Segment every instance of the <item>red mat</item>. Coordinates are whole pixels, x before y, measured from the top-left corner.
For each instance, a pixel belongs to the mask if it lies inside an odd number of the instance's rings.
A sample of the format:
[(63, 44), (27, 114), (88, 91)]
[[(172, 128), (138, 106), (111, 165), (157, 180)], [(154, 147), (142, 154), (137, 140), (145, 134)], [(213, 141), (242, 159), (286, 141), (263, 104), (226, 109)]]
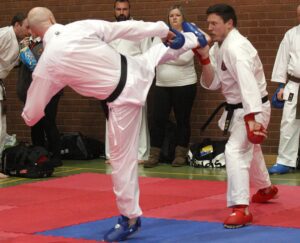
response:
[[(7, 237), (16, 239), (21, 237), (25, 239), (17, 242), (25, 242), (28, 234), (101, 219), (118, 215), (112, 191), (111, 179), (109, 175), (90, 173), (85, 173), (77, 175), (27, 184), (0, 189), (0, 242), (5, 242)], [(140, 178), (141, 192), (141, 205), (146, 217), (182, 219), (217, 222), (222, 222), (230, 211), (226, 207), (226, 183), (218, 181), (185, 180), (156, 178)], [(251, 204), (251, 210), (254, 216), (254, 223), (260, 225), (300, 227), (300, 186), (278, 186), (280, 191), (280, 198), (271, 203), (265, 204)], [(42, 239), (29, 242), (53, 242), (49, 239), (43, 240), (43, 236), (38, 236)]]

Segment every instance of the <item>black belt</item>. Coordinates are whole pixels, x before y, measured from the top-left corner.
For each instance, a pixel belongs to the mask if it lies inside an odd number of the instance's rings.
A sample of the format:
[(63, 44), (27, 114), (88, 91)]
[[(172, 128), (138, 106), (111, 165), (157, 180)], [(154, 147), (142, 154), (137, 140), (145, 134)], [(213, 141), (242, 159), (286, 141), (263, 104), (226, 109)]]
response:
[(121, 54), (120, 53), (121, 59), (121, 73), (119, 82), (117, 86), (113, 92), (104, 100), (101, 100), (101, 104), (107, 120), (108, 120), (109, 116), (109, 112), (107, 104), (107, 102), (112, 102), (116, 99), (117, 99), (123, 90), (125, 86), (127, 78), (127, 60), (125, 56)]
[[(243, 107), (242, 103), (234, 104), (228, 104), (227, 102), (223, 102), (218, 106), (210, 116), (203, 126), (201, 128), (202, 131), (204, 131), (222, 107), (225, 107), (225, 110), (228, 111), (226, 118), (225, 123), (223, 134), (226, 135), (228, 131), (233, 114), (235, 109), (239, 109), (243, 108)], [(268, 101), (268, 97), (267, 95), (262, 98), (262, 103), (264, 103)]]
[[(297, 103), (296, 112), (296, 119), (300, 119), (300, 88), (299, 86), (298, 93)], [(300, 83), (300, 78), (293, 76), (294, 75), (287, 74), (287, 76), (288, 80), (298, 83)]]
[(6, 100), (6, 91), (5, 87), (4, 82), (1, 78), (0, 80), (0, 85), (2, 88), (3, 101), (4, 100)]

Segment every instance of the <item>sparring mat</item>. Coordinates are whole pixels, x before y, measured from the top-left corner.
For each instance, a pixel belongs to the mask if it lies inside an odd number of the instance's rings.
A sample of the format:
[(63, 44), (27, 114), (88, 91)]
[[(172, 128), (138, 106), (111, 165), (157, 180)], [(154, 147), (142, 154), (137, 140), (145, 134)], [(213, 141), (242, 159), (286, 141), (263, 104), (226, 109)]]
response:
[[(140, 177), (141, 195), (141, 205), (144, 213), (141, 231), (132, 237), (130, 242), (257, 242), (299, 242), (300, 236), (300, 187), (279, 185), (279, 198), (270, 203), (262, 204), (251, 204), (250, 209), (254, 217), (253, 225), (240, 229), (232, 230), (224, 229), (222, 223), (230, 212), (226, 207), (226, 182), (219, 181), (189, 180), (157, 178), (146, 178)], [(76, 242), (100, 242), (104, 233), (116, 223), (118, 212), (115, 204), (110, 175), (91, 173), (83, 173), (78, 175), (4, 188), (0, 189), (0, 243), (17, 243)]]

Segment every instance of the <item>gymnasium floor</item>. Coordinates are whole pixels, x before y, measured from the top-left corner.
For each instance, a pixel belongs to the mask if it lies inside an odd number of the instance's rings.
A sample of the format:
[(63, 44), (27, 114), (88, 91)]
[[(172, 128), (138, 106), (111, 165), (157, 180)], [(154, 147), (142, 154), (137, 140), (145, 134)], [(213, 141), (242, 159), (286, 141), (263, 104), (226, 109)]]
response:
[[(225, 207), (226, 187), (226, 169), (205, 169), (188, 167), (174, 168), (167, 164), (162, 164), (156, 168), (148, 169), (139, 166), (141, 193), (141, 203), (144, 213), (142, 230), (128, 242), (192, 242), (273, 242), (300, 242), (300, 171), (286, 175), (275, 175), (271, 177), (273, 183), (279, 185), (280, 192), (280, 198), (269, 204), (251, 206), (255, 219), (253, 225), (237, 230), (225, 230), (222, 226), (222, 222), (229, 212)], [(57, 169), (53, 177), (46, 179), (28, 179), (12, 177), (0, 180), (0, 243), (50, 243), (54, 242), (67, 243), (86, 243), (101, 242), (102, 234), (114, 224), (118, 215), (111, 189), (110, 172), (110, 166), (105, 164), (104, 160), (94, 160), (90, 161), (64, 161), (64, 166)], [(272, 165), (274, 157), (266, 157), (267, 165)]]

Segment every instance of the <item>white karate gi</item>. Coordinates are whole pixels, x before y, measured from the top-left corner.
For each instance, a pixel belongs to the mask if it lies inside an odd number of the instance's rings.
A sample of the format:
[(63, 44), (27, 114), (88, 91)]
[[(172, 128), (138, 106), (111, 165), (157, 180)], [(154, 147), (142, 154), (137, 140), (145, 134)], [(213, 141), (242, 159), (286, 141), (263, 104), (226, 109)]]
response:
[[(9, 73), (19, 61), (19, 46), (17, 38), (12, 26), (0, 28), (0, 79), (3, 80), (7, 77)], [(0, 153), (1, 153), (4, 145), (5, 139), (7, 135), (6, 116), (3, 112), (4, 91), (1, 85), (0, 87), (0, 142)]]
[[(151, 38), (146, 38), (141, 41), (131, 41), (122, 39), (118, 39), (111, 42), (110, 45), (111, 46), (120, 53), (124, 55), (132, 56), (136, 56), (141, 54), (148, 50), (151, 45)], [(148, 160), (149, 155), (150, 151), (150, 137), (148, 127), (147, 105), (146, 103), (142, 110), (141, 115), (141, 126), (139, 136), (138, 159), (141, 160)], [(109, 159), (109, 150), (107, 125), (106, 123), (105, 149), (105, 153), (107, 158)]]
[(280, 131), (280, 139), (277, 159), (276, 163), (295, 168), (297, 160), (299, 144), (300, 126), (300, 120), (296, 118), (296, 111), (299, 87), (299, 83), (294, 82), (287, 79), (287, 73), (295, 77), (300, 78), (300, 24), (287, 31), (282, 41), (278, 50), (272, 74), (272, 81), (274, 82), (287, 83), (284, 89), (283, 98), (285, 100), (282, 117)]
[[(235, 109), (229, 129), (230, 136), (225, 149), (225, 155), (228, 185), (227, 192), (227, 206), (230, 207), (236, 205), (249, 205), (249, 182), (259, 189), (265, 188), (271, 185), (269, 175), (265, 163), (260, 144), (252, 144), (248, 139), (244, 120), (244, 116), (250, 113), (256, 113), (255, 117), (256, 121), (261, 123), (267, 129), (270, 117), (270, 102), (262, 103), (262, 97), (267, 95), (265, 78), (262, 65), (256, 50), (248, 40), (239, 33), (237, 29), (233, 29), (224, 40), (220, 48), (216, 42), (210, 50), (210, 59), (215, 71), (214, 80), (210, 87), (206, 87), (201, 80), (202, 87), (214, 90), (221, 88), (222, 92), (225, 97), (227, 103), (232, 104), (242, 103), (243, 109)], [(225, 109), (219, 122), (220, 129), (224, 128), (227, 112)]]
[[(168, 30), (167, 25), (161, 21), (154, 23), (148, 23), (140, 21), (108, 22), (99, 20), (84, 20), (65, 25), (56, 24), (50, 27), (45, 34), (43, 42), (45, 48), (33, 74), (33, 80), (29, 89), (26, 102), (22, 115), (27, 125), (34, 125), (44, 114), (44, 109), (49, 100), (63, 87), (68, 86), (84, 96), (94, 97), (98, 99), (106, 99), (113, 91), (119, 82), (121, 70), (120, 54), (107, 44), (116, 39), (121, 38), (136, 41), (152, 36), (166, 37)], [(134, 218), (143, 214), (139, 205), (138, 167), (137, 159), (138, 141), (141, 120), (140, 113), (145, 101), (154, 76), (155, 66), (162, 62), (175, 59), (184, 52), (198, 45), (196, 36), (187, 32), (185, 44), (180, 50), (174, 50), (166, 47), (162, 44), (154, 46), (145, 53), (137, 57), (127, 57), (128, 67), (126, 84), (121, 94), (115, 101), (108, 103), (109, 113), (109, 122), (108, 131), (109, 135), (110, 157), (112, 168), (112, 176), (117, 205), (121, 214), (130, 218)]]

